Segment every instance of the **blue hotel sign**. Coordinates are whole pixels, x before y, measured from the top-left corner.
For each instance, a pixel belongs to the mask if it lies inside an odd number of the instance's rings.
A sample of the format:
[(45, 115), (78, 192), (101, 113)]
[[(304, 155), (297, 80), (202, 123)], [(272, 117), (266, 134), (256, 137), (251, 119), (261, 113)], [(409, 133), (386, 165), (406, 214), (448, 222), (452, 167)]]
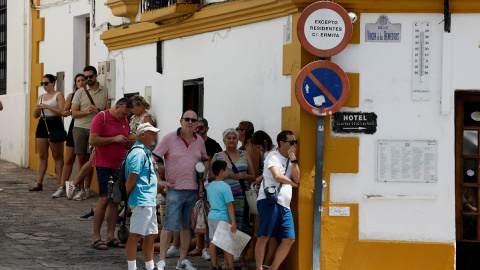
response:
[(385, 43), (400, 42), (401, 40), (401, 23), (390, 23), (388, 16), (383, 15), (378, 18), (377, 23), (367, 23), (365, 27), (365, 42), (381, 42)]

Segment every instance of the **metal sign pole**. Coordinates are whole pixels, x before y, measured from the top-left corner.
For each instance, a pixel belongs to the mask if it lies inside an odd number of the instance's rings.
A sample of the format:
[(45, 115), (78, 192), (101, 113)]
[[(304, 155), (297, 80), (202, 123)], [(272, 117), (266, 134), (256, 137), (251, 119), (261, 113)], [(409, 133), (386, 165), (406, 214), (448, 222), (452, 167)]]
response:
[(315, 179), (314, 200), (314, 213), (313, 236), (313, 253), (312, 270), (320, 270), (320, 263), (321, 229), (322, 199), (323, 187), (323, 165), (324, 143), (324, 117), (317, 117), (316, 145)]

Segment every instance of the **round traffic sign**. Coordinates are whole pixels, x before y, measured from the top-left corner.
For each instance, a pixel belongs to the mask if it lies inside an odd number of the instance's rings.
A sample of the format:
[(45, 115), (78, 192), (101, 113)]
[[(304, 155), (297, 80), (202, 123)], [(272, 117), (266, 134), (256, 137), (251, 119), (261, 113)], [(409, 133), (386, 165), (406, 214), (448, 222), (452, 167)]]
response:
[(333, 2), (325, 1), (310, 4), (302, 13), (299, 18), (297, 26), (297, 35), (302, 46), (311, 54), (322, 57), (329, 57), (337, 54), (343, 50), (348, 44), (351, 38), (353, 30), (353, 26), (347, 11), (341, 6)]
[(295, 85), (295, 93), (297, 100), (304, 110), (312, 114), (318, 116), (324, 116), (335, 113), (337, 111), (344, 105), (348, 98), (350, 90), (350, 86), (348, 78), (345, 72), (337, 65), (329, 61), (317, 61), (309, 64), (301, 70), (297, 77)]

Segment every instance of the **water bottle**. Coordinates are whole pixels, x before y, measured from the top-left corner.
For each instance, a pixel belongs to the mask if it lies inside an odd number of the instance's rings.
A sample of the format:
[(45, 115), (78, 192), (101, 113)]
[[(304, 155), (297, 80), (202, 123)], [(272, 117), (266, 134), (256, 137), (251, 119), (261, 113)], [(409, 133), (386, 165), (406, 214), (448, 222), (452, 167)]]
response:
[(113, 177), (111, 174), (108, 181), (107, 193), (108, 191), (107, 197), (111, 199), (113, 198), (113, 188), (114, 184)]

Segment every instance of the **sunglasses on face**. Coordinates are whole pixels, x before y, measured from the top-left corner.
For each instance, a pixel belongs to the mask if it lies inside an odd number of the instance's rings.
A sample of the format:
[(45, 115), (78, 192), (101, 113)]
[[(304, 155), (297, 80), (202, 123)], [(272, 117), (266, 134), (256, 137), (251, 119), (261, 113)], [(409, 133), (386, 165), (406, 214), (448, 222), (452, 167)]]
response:
[(191, 118), (187, 118), (189, 117), (185, 118), (181, 118), (185, 121), (188, 122), (196, 123), (197, 121), (197, 119)]
[(41, 86), (45, 86), (49, 84), (51, 82), (41, 82), (40, 84)]
[(296, 140), (292, 140), (288, 141), (283, 141), (286, 142), (287, 142), (291, 144), (292, 145), (294, 145), (298, 143), (298, 141)]
[(128, 109), (133, 109), (134, 108), (133, 105), (117, 104), (120, 106), (126, 107)]
[(203, 131), (205, 127), (203, 126), (197, 126), (196, 129), (198, 131)]
[(96, 75), (90, 75), (86, 76), (85, 74), (85, 78), (87, 79), (91, 79)]
[(244, 129), (237, 127), (235, 130), (238, 132), (239, 131), (244, 131)]

